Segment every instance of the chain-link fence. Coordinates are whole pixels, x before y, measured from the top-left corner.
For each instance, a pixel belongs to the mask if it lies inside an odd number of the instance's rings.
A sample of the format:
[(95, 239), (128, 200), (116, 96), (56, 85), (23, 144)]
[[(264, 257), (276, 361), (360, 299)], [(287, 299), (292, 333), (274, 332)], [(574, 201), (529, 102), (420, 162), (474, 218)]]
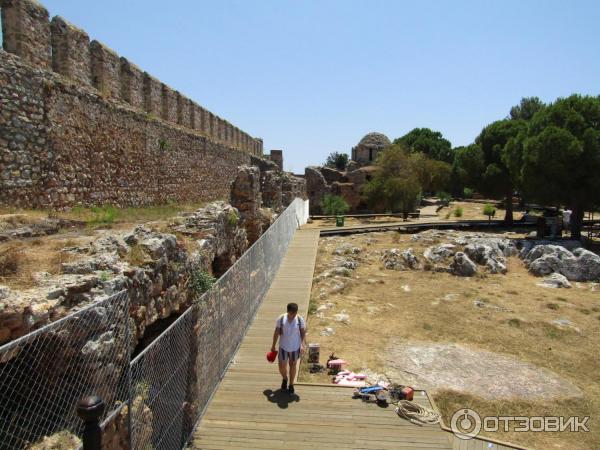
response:
[[(28, 448), (45, 437), (63, 433), (80, 436), (81, 422), (74, 411), (77, 401), (86, 395), (99, 395), (106, 403), (103, 426), (122, 417), (123, 406), (129, 413), (124, 447), (135, 449), (179, 449), (184, 446), (224, 374), (276, 273), (295, 231), (308, 218), (306, 202), (296, 199), (277, 219), (273, 224), (227, 272), (165, 331), (130, 362), (131, 344), (128, 295), (123, 292), (96, 303), (27, 335), (0, 347), (0, 450)], [(66, 439), (64, 448), (72, 448), (74, 442)]]
[(101, 396), (107, 405), (105, 416), (115, 409), (118, 401), (128, 398), (127, 365), (129, 360), (128, 309), (128, 297), (125, 291), (103, 300), (0, 347), (0, 449), (26, 448), (40, 441), (45, 437), (63, 433), (63, 440), (70, 441), (69, 436), (81, 434), (81, 421), (76, 414), (75, 407), (78, 400), (84, 396), (93, 394)]
[(132, 449), (178, 449), (184, 446), (222, 377), (242, 340), (263, 297), (274, 278), (296, 229), (306, 221), (305, 202), (297, 198), (279, 217), (275, 222), (231, 268), (205, 293), (156, 340), (131, 362), (132, 390), (135, 394), (132, 421)]

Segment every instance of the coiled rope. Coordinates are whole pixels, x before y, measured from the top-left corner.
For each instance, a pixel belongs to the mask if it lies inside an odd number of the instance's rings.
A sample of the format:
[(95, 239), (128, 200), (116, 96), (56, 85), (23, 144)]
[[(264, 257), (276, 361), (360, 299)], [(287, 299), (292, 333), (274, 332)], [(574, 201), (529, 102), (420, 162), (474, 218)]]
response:
[(440, 414), (434, 411), (407, 400), (399, 400), (395, 412), (401, 417), (417, 425), (430, 424), (437, 424), (440, 420)]

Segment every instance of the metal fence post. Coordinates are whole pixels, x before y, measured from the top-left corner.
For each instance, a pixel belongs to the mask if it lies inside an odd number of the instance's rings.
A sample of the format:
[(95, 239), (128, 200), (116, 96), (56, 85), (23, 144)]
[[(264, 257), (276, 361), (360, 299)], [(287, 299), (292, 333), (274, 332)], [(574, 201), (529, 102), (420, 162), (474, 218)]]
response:
[(77, 413), (84, 423), (84, 427), (82, 439), (84, 450), (101, 450), (102, 447), (101, 442), (102, 437), (101, 436), (100, 419), (105, 409), (105, 403), (99, 396), (87, 396), (80, 400), (77, 405)]

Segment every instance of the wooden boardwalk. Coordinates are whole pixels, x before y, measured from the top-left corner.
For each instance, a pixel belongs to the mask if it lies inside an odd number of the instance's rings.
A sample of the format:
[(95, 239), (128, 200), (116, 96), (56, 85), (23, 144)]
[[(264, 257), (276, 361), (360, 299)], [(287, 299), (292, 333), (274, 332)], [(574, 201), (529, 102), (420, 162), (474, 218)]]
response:
[[(278, 391), (281, 380), (275, 365), (266, 363), (265, 354), (270, 346), (276, 318), (283, 313), (288, 302), (298, 302), (302, 316), (306, 316), (308, 308), (319, 236), (319, 229), (304, 229), (296, 232), (277, 275), (227, 372), (197, 429), (189, 449), (231, 449), (247, 448), (270, 449), (328, 448), (379, 449), (472, 449), (503, 448), (498, 446), (489, 447), (481, 441), (469, 441), (466, 447), (462, 442), (455, 442), (452, 434), (442, 430), (439, 425), (416, 426), (398, 417), (392, 407), (380, 408), (351, 398), (351, 389), (332, 386), (297, 385), (295, 397)], [(415, 401), (427, 407), (432, 407), (425, 393), (418, 391)]]

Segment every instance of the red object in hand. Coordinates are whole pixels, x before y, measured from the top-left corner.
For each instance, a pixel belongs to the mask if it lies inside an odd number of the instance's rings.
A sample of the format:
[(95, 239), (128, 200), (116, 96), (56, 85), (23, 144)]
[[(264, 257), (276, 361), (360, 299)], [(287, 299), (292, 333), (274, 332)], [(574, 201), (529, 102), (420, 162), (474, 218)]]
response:
[(278, 352), (276, 351), (269, 351), (266, 355), (267, 360), (271, 363), (273, 363), (275, 360), (277, 356)]

